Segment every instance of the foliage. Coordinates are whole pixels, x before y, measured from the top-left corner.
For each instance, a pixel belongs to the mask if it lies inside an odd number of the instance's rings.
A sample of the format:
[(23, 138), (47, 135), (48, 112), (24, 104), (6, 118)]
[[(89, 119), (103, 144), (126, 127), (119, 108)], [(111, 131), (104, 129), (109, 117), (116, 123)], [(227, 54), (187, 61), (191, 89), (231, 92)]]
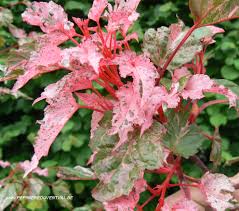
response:
[[(98, 43), (84, 41), (76, 47), (71, 47), (80, 40), (73, 37), (80, 32), (74, 29), (61, 8), (52, 3), (46, 4), (43, 16), (58, 11), (57, 16), (53, 15), (50, 19), (43, 23), (29, 10), (25, 13), (24, 20), (31, 24), (40, 26), (46, 35), (37, 34), (29, 35), (30, 31), (38, 29), (24, 25), (28, 35), (15, 26), (23, 25), (19, 19), (11, 15), (11, 11), (4, 11), (4, 21), (0, 22), (3, 27), (0, 31), (0, 43), (4, 49), (17, 43), (19, 48), (9, 52), (10, 58), (6, 63), (6, 54), (1, 56), (2, 69), (6, 79), (18, 78), (14, 91), (20, 88), (30, 79), (40, 74), (58, 69), (78, 70), (69, 74), (65, 71), (48, 74), (29, 83), (23, 90), (29, 96), (8, 92), (13, 96), (1, 96), (1, 139), (0, 143), (3, 150), (3, 159), (15, 163), (29, 159), (30, 153), (13, 156), (14, 152), (19, 152), (19, 148), (14, 148), (14, 144), (23, 143), (21, 151), (31, 150), (31, 145), (36, 137), (37, 126), (32, 127), (36, 119), (42, 119), (41, 111), (46, 104), (40, 101), (31, 108), (30, 96), (37, 99), (45, 86), (49, 85), (38, 100), (46, 99), (48, 104), (35, 145), (35, 156), (30, 163), (19, 169), (8, 182), (4, 182), (3, 194), (8, 195), (7, 191), (22, 193), (22, 187), (11, 181), (22, 181), (24, 169), (28, 173), (36, 168), (39, 159), (48, 154), (50, 146), (62, 128), (61, 133), (51, 147), (51, 154), (39, 164), (44, 168), (48, 168), (49, 175), (46, 179), (33, 174), (34, 182), (27, 175), (22, 184), (38, 183), (39, 191), (34, 195), (65, 195), (70, 195), (69, 184), (74, 195), (78, 194), (82, 196), (92, 188), (96, 182), (67, 183), (56, 179), (56, 175), (62, 179), (75, 180), (85, 180), (99, 178), (100, 182), (94, 191), (93, 196), (104, 204), (106, 209), (113, 210), (125, 204), (133, 209), (139, 199), (139, 194), (145, 190), (145, 182), (142, 178), (144, 169), (151, 170), (159, 169), (158, 174), (163, 172), (162, 165), (169, 165), (166, 172), (170, 176), (180, 161), (187, 172), (193, 176), (201, 176), (200, 172), (187, 164), (186, 160), (165, 161), (168, 154), (161, 149), (166, 146), (175, 155), (187, 158), (196, 154), (204, 158), (210, 151), (210, 144), (212, 140), (212, 149), (210, 158), (214, 163), (214, 167), (220, 165), (220, 161), (229, 163), (233, 156), (237, 156), (235, 149), (235, 140), (237, 136), (227, 132), (226, 128), (235, 126), (237, 114), (235, 109), (229, 109), (224, 104), (228, 102), (220, 94), (224, 94), (229, 100), (231, 106), (236, 106), (237, 85), (238, 55), (237, 49), (238, 21), (222, 24), (229, 33), (225, 35), (219, 35), (214, 49), (207, 45), (213, 42), (212, 37), (223, 30), (208, 27), (196, 29), (171, 61), (167, 64), (176, 48), (190, 31), (181, 21), (167, 28), (151, 29), (142, 37), (147, 28), (177, 22), (175, 14), (187, 6), (181, 0), (174, 4), (170, 2), (154, 6), (144, 2), (139, 6), (138, 12), (143, 11), (139, 20), (130, 30), (130, 35), (126, 36), (127, 29), (137, 17), (135, 10), (137, 0), (134, 5), (127, 4), (114, 9), (116, 20), (109, 12), (108, 17), (109, 24), (107, 30), (113, 41), (116, 37), (113, 32), (118, 28), (122, 33), (117, 34), (117, 45), (109, 51), (111, 45), (101, 41), (107, 38), (106, 30), (102, 30), (103, 35), (99, 34), (101, 28), (89, 30), (100, 38), (93, 37)], [(199, 24), (208, 24), (237, 17), (237, 1), (217, 1), (215, 9)], [(68, 200), (59, 200), (59, 204), (27, 200), (20, 203), (15, 202), (11, 205), (33, 210), (59, 206), (72, 209), (72, 202)], [(127, 52), (128, 42), (135, 37), (134, 30), (139, 34), (139, 41), (144, 41), (144, 51), (149, 54), (163, 79), (157, 84), (158, 74), (154, 65), (146, 57)], [(87, 14), (92, 2), (61, 1), (67, 11), (75, 15), (76, 11), (81, 11), (80, 17)], [(167, 112), (173, 108), (178, 109), (179, 98), (184, 99), (181, 105), (184, 106), (187, 99), (193, 100), (191, 114), (173, 113)], [(90, 155), (90, 149), (88, 148), (90, 127), (89, 120), (91, 112), (83, 108), (89, 108), (94, 110), (93, 114), (90, 146), (93, 154), (90, 160), (93, 172), (87, 168), (72, 166), (85, 165)], [(107, 112), (113, 108), (113, 118), (112, 129), (109, 121), (106, 130), (102, 132), (102, 111)], [(23, 12), (28, 2), (14, 3), (3, 0), (2, 6), (12, 7), (15, 14)], [(95, 5), (88, 16), (97, 22), (106, 6), (99, 7), (96, 0)], [(196, 25), (202, 16), (204, 8), (195, 7), (195, 1), (189, 1)], [(92, 199), (79, 202), (73, 201), (74, 207), (84, 205), (93, 210), (101, 205), (89, 203)], [(147, 138), (158, 134), (154, 132), (155, 120), (159, 121), (159, 138), (164, 134), (162, 146), (157, 143), (162, 140)], [(85, 27), (82, 32), (85, 37), (89, 35), (87, 23), (75, 18), (76, 25)], [(207, 63), (207, 73), (214, 78), (225, 78), (212, 80), (202, 76), (205, 72), (203, 60)], [(208, 107), (206, 103), (215, 100), (225, 103)], [(220, 168), (221, 172), (232, 174), (234, 170)], [(131, 49), (139, 50), (138, 44), (133, 40)], [(78, 89), (92, 89), (85, 93), (79, 92), (72, 96)], [(117, 18), (117, 12), (124, 17), (123, 25)], [(174, 80), (168, 83), (170, 76), (165, 70), (170, 70)], [(167, 49), (162, 55), (157, 55), (158, 49)], [(162, 194), (157, 209), (162, 206), (164, 194)], [(54, 32), (61, 28), (67, 36)], [(115, 72), (115, 67), (119, 67), (120, 78)], [(222, 139), (218, 133), (219, 126), (224, 137)], [(182, 70), (182, 65), (195, 73)], [(6, 208), (12, 201), (1, 203)], [(214, 1), (203, 1), (204, 4), (214, 4)], [(12, 83), (7, 81), (6, 86), (12, 88)], [(186, 17), (181, 17), (187, 23), (191, 21)], [(51, 183), (49, 187), (44, 190), (43, 185)], [(159, 184), (154, 178), (149, 183)], [(206, 45), (209, 49), (208, 54), (204, 52)], [(75, 85), (76, 80), (81, 80), (80, 85)], [(200, 130), (196, 125), (195, 121), (202, 126)], [(198, 62), (190, 62), (197, 56)], [(79, 63), (85, 66), (81, 72)], [(5, 65), (11, 66), (6, 73)], [(10, 168), (15, 169), (17, 164), (12, 164)], [(9, 170), (4, 169), (2, 178)], [(37, 53), (33, 56), (28, 53), (33, 51)], [(221, 72), (216, 71), (221, 63)], [(144, 210), (153, 210), (147, 205)], [(45, 47), (51, 39), (55, 41)], [(166, 188), (168, 184), (164, 182), (162, 187)], [(152, 192), (152, 195), (158, 196), (161, 194)], [(164, 88), (163, 80), (168, 82)], [(117, 53), (123, 49), (126, 53)], [(81, 54), (82, 58), (77, 58), (77, 54)], [(203, 128), (205, 132), (197, 134)], [(174, 68), (179, 68), (177, 75)], [(213, 135), (213, 127), (217, 128)], [(89, 75), (82, 73), (87, 70)], [(107, 92), (112, 96), (106, 97)], [(76, 95), (79, 100), (75, 103)], [(20, 98), (15, 102), (14, 97)], [(143, 108), (144, 103), (149, 106)], [(103, 57), (106, 61), (100, 62)], [(38, 44), (33, 40), (37, 38)], [(78, 106), (82, 108), (77, 112)], [(168, 109), (165, 113), (165, 105)], [(72, 119), (65, 123), (73, 115)], [(167, 123), (167, 119), (173, 120)], [(144, 202), (144, 196), (140, 199)], [(186, 205), (174, 205), (178, 207)], [(91, 79), (95, 82), (90, 84)], [(28, 61), (27, 65), (23, 62)]]

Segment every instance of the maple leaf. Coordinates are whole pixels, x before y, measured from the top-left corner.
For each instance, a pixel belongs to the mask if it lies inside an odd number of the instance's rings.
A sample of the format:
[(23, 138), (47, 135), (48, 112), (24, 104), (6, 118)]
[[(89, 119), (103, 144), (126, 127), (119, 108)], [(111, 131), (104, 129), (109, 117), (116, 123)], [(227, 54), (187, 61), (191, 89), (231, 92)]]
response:
[(122, 53), (113, 60), (112, 62), (118, 65), (119, 65), (119, 70), (121, 77), (125, 78), (128, 76), (132, 76), (133, 78), (134, 88), (141, 94), (142, 98), (142, 105), (146, 103), (152, 92), (155, 86), (155, 80), (158, 76), (157, 71), (153, 64), (150, 60), (143, 55), (136, 55), (136, 53), (129, 51), (127, 51)]
[[(210, 92), (223, 95), (228, 98), (230, 106), (231, 107), (236, 107), (238, 98), (238, 95), (233, 92), (228, 88), (222, 85), (220, 85), (220, 81), (218, 80), (216, 80), (211, 88), (207, 90), (204, 91), (206, 92)], [(218, 81), (219, 83), (219, 84), (217, 83)]]
[[(152, 29), (148, 29), (145, 34), (144, 37), (143, 49), (145, 53), (149, 55), (151, 60), (158, 66), (162, 68), (168, 59), (178, 46), (181, 41), (188, 31), (189, 30), (184, 24), (180, 19), (178, 24), (172, 24), (169, 28), (164, 26), (157, 29), (158, 30)], [(217, 27), (217, 31), (214, 27), (202, 27), (195, 30), (176, 54), (172, 61), (169, 65), (167, 69), (170, 70), (174, 70), (179, 67), (192, 61), (196, 54), (202, 50), (204, 44), (203, 40), (207, 40), (210, 39), (218, 33), (225, 32), (218, 28)]]
[(107, 6), (108, 2), (108, 0), (94, 0), (92, 7), (89, 11), (88, 16), (88, 18), (93, 20), (97, 22), (99, 22), (99, 20), (104, 10)]
[(138, 202), (140, 197), (140, 193), (144, 191), (145, 190), (147, 185), (146, 181), (142, 178), (143, 179), (137, 179), (139, 180), (135, 181), (133, 190), (130, 192), (128, 196), (122, 196), (113, 200), (108, 202), (104, 202), (104, 207), (106, 211), (126, 211), (124, 210), (130, 211), (134, 211), (134, 209), (136, 206), (137, 202)]
[[(32, 172), (35, 173), (41, 176), (48, 176), (48, 169), (45, 169), (37, 168)], [(27, 159), (26, 161), (20, 162), (16, 165), (22, 170), (25, 171), (28, 167), (30, 163)], [(12, 166), (11, 165), (11, 163), (7, 161), (4, 161), (0, 160), (0, 167), (4, 168)]]
[(59, 31), (56, 31), (52, 32), (48, 34), (44, 34), (35, 36), (34, 38), (37, 42), (40, 47), (43, 46), (43, 47), (47, 45), (58, 46), (68, 40), (69, 38), (68, 36)]
[(106, 27), (109, 32), (114, 32), (118, 30), (122, 31), (123, 35), (127, 35), (126, 34), (129, 28), (133, 23), (135, 21), (138, 19), (139, 15), (136, 11), (138, 5), (140, 1), (141, 0), (117, 0), (118, 1), (115, 1), (114, 9), (109, 3), (108, 8), (109, 12), (105, 14), (108, 19), (108, 24)]
[(171, 206), (166, 202), (162, 208), (160, 209), (163, 211), (182, 211), (186, 210), (191, 211), (199, 211), (198, 205), (193, 201), (185, 198), (181, 198), (183, 199), (177, 201)]
[(118, 144), (116, 145), (115, 149), (122, 145), (127, 140), (127, 136), (129, 132), (134, 130), (134, 125), (139, 125), (141, 126), (144, 122), (144, 114), (142, 110), (140, 108), (141, 102), (141, 98), (139, 92), (135, 91), (132, 83), (128, 83), (120, 88), (116, 93), (117, 97), (118, 97), (119, 101), (115, 102), (113, 109), (114, 117), (113, 115), (112, 122), (112, 127), (109, 132), (110, 136), (111, 135), (119, 133), (120, 140)]
[(98, 94), (93, 93), (89, 94), (90, 93), (76, 93), (76, 94), (81, 101), (82, 101), (93, 110), (100, 111), (105, 112), (103, 111), (111, 110), (112, 108), (112, 103), (108, 100), (101, 96), (96, 95)]
[(177, 82), (182, 78), (187, 76), (191, 76), (192, 75), (190, 71), (185, 67), (180, 67), (182, 68), (175, 69), (174, 74), (173, 72), (172, 80), (175, 84)]
[(56, 31), (64, 31), (70, 33), (74, 33), (73, 24), (72, 22), (68, 21), (67, 15), (66, 14), (63, 9), (60, 5), (58, 5), (52, 1), (48, 2), (50, 3), (44, 2), (33, 2), (31, 6), (32, 7), (27, 8), (25, 12), (22, 15), (23, 20), (29, 24), (32, 25), (36, 26), (40, 26), (41, 30), (46, 33), (50, 33)]
[(201, 190), (205, 196), (209, 204), (216, 210), (222, 210), (231, 209), (235, 206), (230, 202), (233, 198), (232, 194), (235, 190), (235, 189), (230, 181), (228, 177), (222, 174), (216, 174), (206, 173), (201, 179)]
[(98, 46), (89, 38), (89, 39), (84, 40), (78, 47), (68, 48), (63, 50), (61, 54), (62, 58), (61, 64), (66, 68), (68, 68), (72, 67), (73, 69), (78, 68), (81, 64), (83, 65), (87, 64), (91, 65), (94, 69), (96, 73), (99, 73), (99, 67), (100, 61), (103, 57), (102, 53), (99, 50)]
[(161, 146), (162, 130), (163, 126), (159, 123), (156, 123), (140, 137), (139, 131), (132, 133), (126, 143), (113, 152), (112, 151), (119, 139), (117, 135), (110, 136), (107, 134), (111, 124), (112, 113), (108, 111), (100, 122), (100, 126), (95, 132), (94, 136), (90, 142), (90, 146), (95, 155), (93, 161), (92, 169), (93, 169), (96, 175), (100, 180), (100, 182), (93, 191), (93, 197), (97, 200), (103, 202), (108, 202), (124, 195), (128, 195), (132, 190), (136, 181), (142, 177), (142, 174), (145, 169), (151, 169), (149, 170), (157, 169), (163, 165), (163, 150)]
[(25, 66), (26, 69), (24, 74), (18, 77), (17, 81), (13, 87), (13, 91), (16, 91), (25, 85), (29, 80), (38, 75), (49, 72), (59, 69), (59, 64), (61, 60), (60, 54), (61, 56), (61, 49), (56, 46), (52, 45), (48, 45), (41, 48), (37, 51), (32, 53), (29, 60), (28, 61)]
[[(43, 176), (47, 177), (48, 175), (48, 170), (47, 168), (43, 169), (42, 169), (38, 167), (32, 171), (34, 173), (40, 175), (38, 176)], [(21, 162), (17, 165), (24, 171), (27, 171), (30, 165), (30, 161), (26, 160), (27, 161)]]
[(204, 98), (203, 91), (210, 89), (213, 85), (215, 83), (211, 80), (209, 76), (201, 74), (197, 74), (192, 76), (191, 77), (187, 82), (186, 85), (183, 90), (181, 94), (184, 99), (188, 99), (189, 98), (194, 100)]
[(217, 23), (226, 21), (237, 18), (239, 17), (239, 4), (238, 0), (216, 0), (218, 1), (212, 0), (190, 0), (189, 3), (190, 9), (194, 18), (196, 21), (200, 19), (201, 19), (201, 25), (208, 24), (212, 25)]
[(95, 132), (99, 126), (99, 122), (103, 119), (104, 115), (104, 113), (102, 112), (94, 111), (92, 115), (91, 124), (91, 140), (94, 136)]
[(80, 70), (74, 71), (63, 77), (62, 79), (55, 83), (47, 86), (44, 91), (39, 98), (36, 99), (33, 104), (34, 104), (40, 101), (40, 100), (47, 99), (47, 102), (50, 103), (63, 93), (71, 93), (80, 90), (88, 89), (92, 87), (92, 82), (91, 82), (96, 76), (94, 73), (93, 69), (89, 67), (82, 67)]
[(56, 98), (55, 97), (53, 102), (53, 99), (50, 104), (45, 108), (44, 112), (45, 114), (43, 120), (37, 122), (41, 124), (40, 129), (38, 132), (37, 140), (35, 141), (34, 148), (34, 154), (30, 163), (27, 168), (25, 172), (25, 176), (35, 169), (38, 165), (39, 161), (42, 157), (47, 155), (50, 148), (50, 147), (64, 126), (67, 122), (78, 109), (79, 107), (71, 93), (61, 93), (61, 95)]
[(199, 211), (198, 205), (193, 201), (185, 198), (181, 198), (183, 199), (177, 201), (171, 206), (170, 207), (167, 203), (167, 201), (161, 209), (163, 211)]

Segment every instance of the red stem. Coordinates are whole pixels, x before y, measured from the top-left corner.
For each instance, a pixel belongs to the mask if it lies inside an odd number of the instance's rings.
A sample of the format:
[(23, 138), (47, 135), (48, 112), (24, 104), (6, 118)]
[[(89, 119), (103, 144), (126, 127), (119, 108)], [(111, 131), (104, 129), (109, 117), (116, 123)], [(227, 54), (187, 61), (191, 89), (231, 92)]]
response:
[(228, 100), (224, 100), (226, 99), (222, 100), (213, 100), (203, 104), (199, 109), (199, 113), (201, 113), (203, 110), (212, 105), (219, 104), (224, 104), (228, 103)]
[(160, 211), (162, 206), (163, 206), (164, 202), (164, 200), (167, 188), (169, 184), (171, 179), (179, 165), (181, 160), (180, 157), (178, 157), (175, 162), (175, 163), (173, 167), (167, 176), (166, 180), (163, 182), (162, 187), (161, 195), (159, 201), (159, 203), (156, 209), (156, 211)]
[(189, 37), (193, 32), (199, 25), (201, 21), (200, 20), (197, 22), (191, 27), (182, 40), (174, 51), (170, 56), (164, 65), (161, 72), (161, 77), (163, 76), (167, 68), (175, 56), (177, 52), (178, 52), (181, 47), (182, 47)]

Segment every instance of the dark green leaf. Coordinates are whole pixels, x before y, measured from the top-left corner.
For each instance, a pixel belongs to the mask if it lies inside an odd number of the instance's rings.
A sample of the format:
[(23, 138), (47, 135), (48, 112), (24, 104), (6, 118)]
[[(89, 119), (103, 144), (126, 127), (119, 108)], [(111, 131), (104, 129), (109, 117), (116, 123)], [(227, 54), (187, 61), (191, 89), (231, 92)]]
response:
[(169, 121), (166, 127), (167, 131), (167, 132), (163, 139), (164, 141), (165, 146), (169, 148), (173, 153), (179, 156), (181, 156), (185, 158), (189, 158), (191, 156), (195, 155), (202, 144), (204, 140), (199, 130), (195, 124), (191, 125), (189, 125), (187, 121), (188, 117), (188, 114), (184, 113), (172, 113), (174, 112), (170, 113), (168, 117)]

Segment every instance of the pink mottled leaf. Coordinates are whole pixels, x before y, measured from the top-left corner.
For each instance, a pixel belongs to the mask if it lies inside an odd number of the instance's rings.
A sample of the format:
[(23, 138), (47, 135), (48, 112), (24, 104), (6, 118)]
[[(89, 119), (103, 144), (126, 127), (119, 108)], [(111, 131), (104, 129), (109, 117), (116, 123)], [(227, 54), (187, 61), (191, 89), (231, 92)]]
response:
[(179, 81), (182, 77), (189, 76), (191, 75), (190, 71), (185, 67), (183, 67), (181, 68), (175, 69), (174, 74), (173, 72), (173, 76), (172, 79), (174, 83), (175, 81), (175, 83)]
[(94, 111), (92, 115), (91, 124), (91, 138), (95, 137), (94, 136), (95, 131), (96, 131), (99, 126), (99, 122), (103, 119), (104, 115), (104, 113), (102, 112)]
[(124, 53), (123, 53), (116, 57), (113, 61), (114, 62), (119, 65), (119, 69), (121, 77), (125, 78), (128, 76), (132, 76), (133, 78), (134, 87), (135, 87), (137, 91), (141, 93), (142, 99), (142, 104), (144, 104), (149, 98), (154, 88), (155, 84), (155, 80), (158, 76), (156, 69), (153, 64), (150, 60), (142, 55), (137, 55), (133, 52), (128, 51)]
[(79, 107), (71, 93), (60, 93), (62, 94), (53, 100), (45, 109), (45, 115), (43, 120), (39, 121), (40, 125), (41, 125), (38, 134), (37, 140), (35, 141), (34, 150), (34, 154), (31, 162), (26, 170), (25, 175), (26, 175), (36, 168), (39, 162), (39, 161), (42, 157), (47, 155), (50, 148), (50, 147), (64, 126), (67, 122), (78, 109)]
[[(210, 89), (204, 91), (206, 92), (210, 92), (223, 95), (228, 98), (230, 106), (231, 107), (236, 107), (237, 105), (237, 101), (239, 97), (236, 93), (236, 92), (231, 91), (230, 88), (233, 83), (231, 82), (227, 83), (229, 82), (226, 80), (220, 79), (215, 81), (213, 85)], [(232, 85), (232, 89), (234, 88)], [(226, 87), (228, 86), (229, 88)], [(224, 85), (225, 83), (225, 87)]]
[(230, 202), (233, 198), (232, 194), (235, 190), (235, 189), (230, 181), (228, 177), (222, 174), (215, 174), (207, 173), (202, 177), (201, 182), (201, 190), (205, 196), (207, 200), (208, 203), (216, 210), (222, 210), (231, 209), (235, 206)]
[(66, 14), (63, 9), (60, 5), (58, 5), (52, 1), (48, 2), (50, 3), (44, 2), (33, 2), (31, 6), (32, 7), (27, 8), (27, 9), (22, 15), (23, 20), (29, 24), (36, 26), (40, 26), (43, 32), (48, 33), (50, 33), (56, 31), (69, 31), (69, 32), (73, 30), (73, 23), (69, 22)]
[(123, 143), (127, 141), (127, 136), (130, 131), (133, 131), (133, 126), (135, 125), (139, 125), (141, 126), (144, 122), (144, 114), (142, 110), (140, 108), (141, 103), (141, 99), (139, 94), (134, 88), (133, 84), (129, 83), (128, 84), (122, 87), (118, 90), (116, 94), (119, 100), (119, 101), (114, 104), (113, 112), (114, 114), (112, 121), (112, 127), (109, 132), (111, 135), (119, 133), (120, 140), (118, 144), (116, 145), (115, 149), (122, 145)]
[(195, 99), (200, 99), (204, 97), (203, 92), (208, 89), (209, 89), (213, 86), (213, 82), (207, 75), (199, 74), (195, 74), (197, 75), (193, 75), (188, 81), (183, 91), (182, 92), (182, 96), (184, 99), (188, 99), (189, 98), (194, 100)]
[(99, 50), (98, 46), (90, 39), (88, 39), (83, 42), (77, 47), (69, 48), (62, 51), (61, 56), (62, 54), (62, 59), (61, 64), (66, 68), (71, 68), (78, 69), (81, 64), (83, 65), (86, 64), (91, 65), (94, 69), (96, 73), (99, 73), (99, 65), (100, 61), (103, 57), (103, 56)]
[(92, 81), (96, 76), (94, 73), (93, 69), (89, 67), (82, 67), (79, 71), (74, 71), (63, 77), (62, 79), (55, 83), (47, 86), (44, 91), (41, 95), (41, 97), (37, 98), (34, 102), (34, 104), (41, 100), (46, 99), (48, 103), (51, 103), (56, 98), (65, 92), (70, 93), (80, 90), (88, 89), (92, 87), (91, 79)]
[(38, 35), (39, 36), (34, 36), (34, 40), (36, 40), (40, 47), (41, 46), (52, 45), (57, 46), (63, 43), (69, 39), (69, 37), (63, 33), (59, 31), (55, 31), (53, 32), (48, 34)]
[(170, 207), (167, 203), (165, 203), (161, 210), (164, 211), (199, 211), (199, 207), (198, 206), (194, 201), (184, 198), (182, 199), (177, 201), (173, 204), (174, 205)]
[(128, 196), (122, 196), (113, 200), (108, 202), (104, 202), (104, 207), (106, 211), (134, 211), (134, 209), (136, 206), (137, 202), (138, 202), (140, 197), (140, 193), (144, 191), (145, 190), (147, 185), (145, 180), (143, 179), (139, 179), (134, 183), (134, 187), (133, 189)]
[(89, 12), (88, 17), (88, 18), (93, 20), (97, 22), (98, 22), (104, 10), (107, 6), (108, 2), (108, 0), (94, 0), (92, 7)]
[(87, 93), (76, 93), (76, 94), (81, 101), (83, 101), (83, 103), (91, 109), (94, 110), (101, 112), (103, 112), (111, 109), (112, 107), (112, 103), (108, 100), (105, 98), (101, 96), (99, 96), (94, 93), (89, 94)]
[[(38, 176), (43, 176), (47, 177), (48, 175), (48, 169), (44, 168), (46, 169), (42, 169), (38, 167), (32, 171), (34, 173), (40, 175)], [(19, 166), (23, 171), (27, 171), (30, 165), (31, 165), (30, 161), (26, 160), (27, 161), (21, 162), (20, 161)]]
[(115, 1), (115, 5), (113, 9), (111, 5), (109, 5), (109, 12), (110, 13), (106, 14), (108, 19), (108, 24), (107, 29), (109, 32), (113, 32), (120, 29), (125, 36), (129, 28), (133, 23), (135, 21), (138, 19), (139, 15), (136, 11), (137, 8), (140, 1), (141, 0), (122, 0), (120, 1)]
[(17, 81), (13, 87), (13, 91), (16, 91), (22, 87), (31, 79), (38, 75), (56, 70), (59, 68), (59, 63), (61, 58), (60, 56), (61, 52), (60, 48), (57, 47), (53, 45), (48, 45), (50, 46), (45, 46), (40, 49), (39, 51), (35, 52), (32, 53), (30, 58), (28, 62), (26, 63), (25, 68), (26, 69), (24, 74), (18, 77)]

